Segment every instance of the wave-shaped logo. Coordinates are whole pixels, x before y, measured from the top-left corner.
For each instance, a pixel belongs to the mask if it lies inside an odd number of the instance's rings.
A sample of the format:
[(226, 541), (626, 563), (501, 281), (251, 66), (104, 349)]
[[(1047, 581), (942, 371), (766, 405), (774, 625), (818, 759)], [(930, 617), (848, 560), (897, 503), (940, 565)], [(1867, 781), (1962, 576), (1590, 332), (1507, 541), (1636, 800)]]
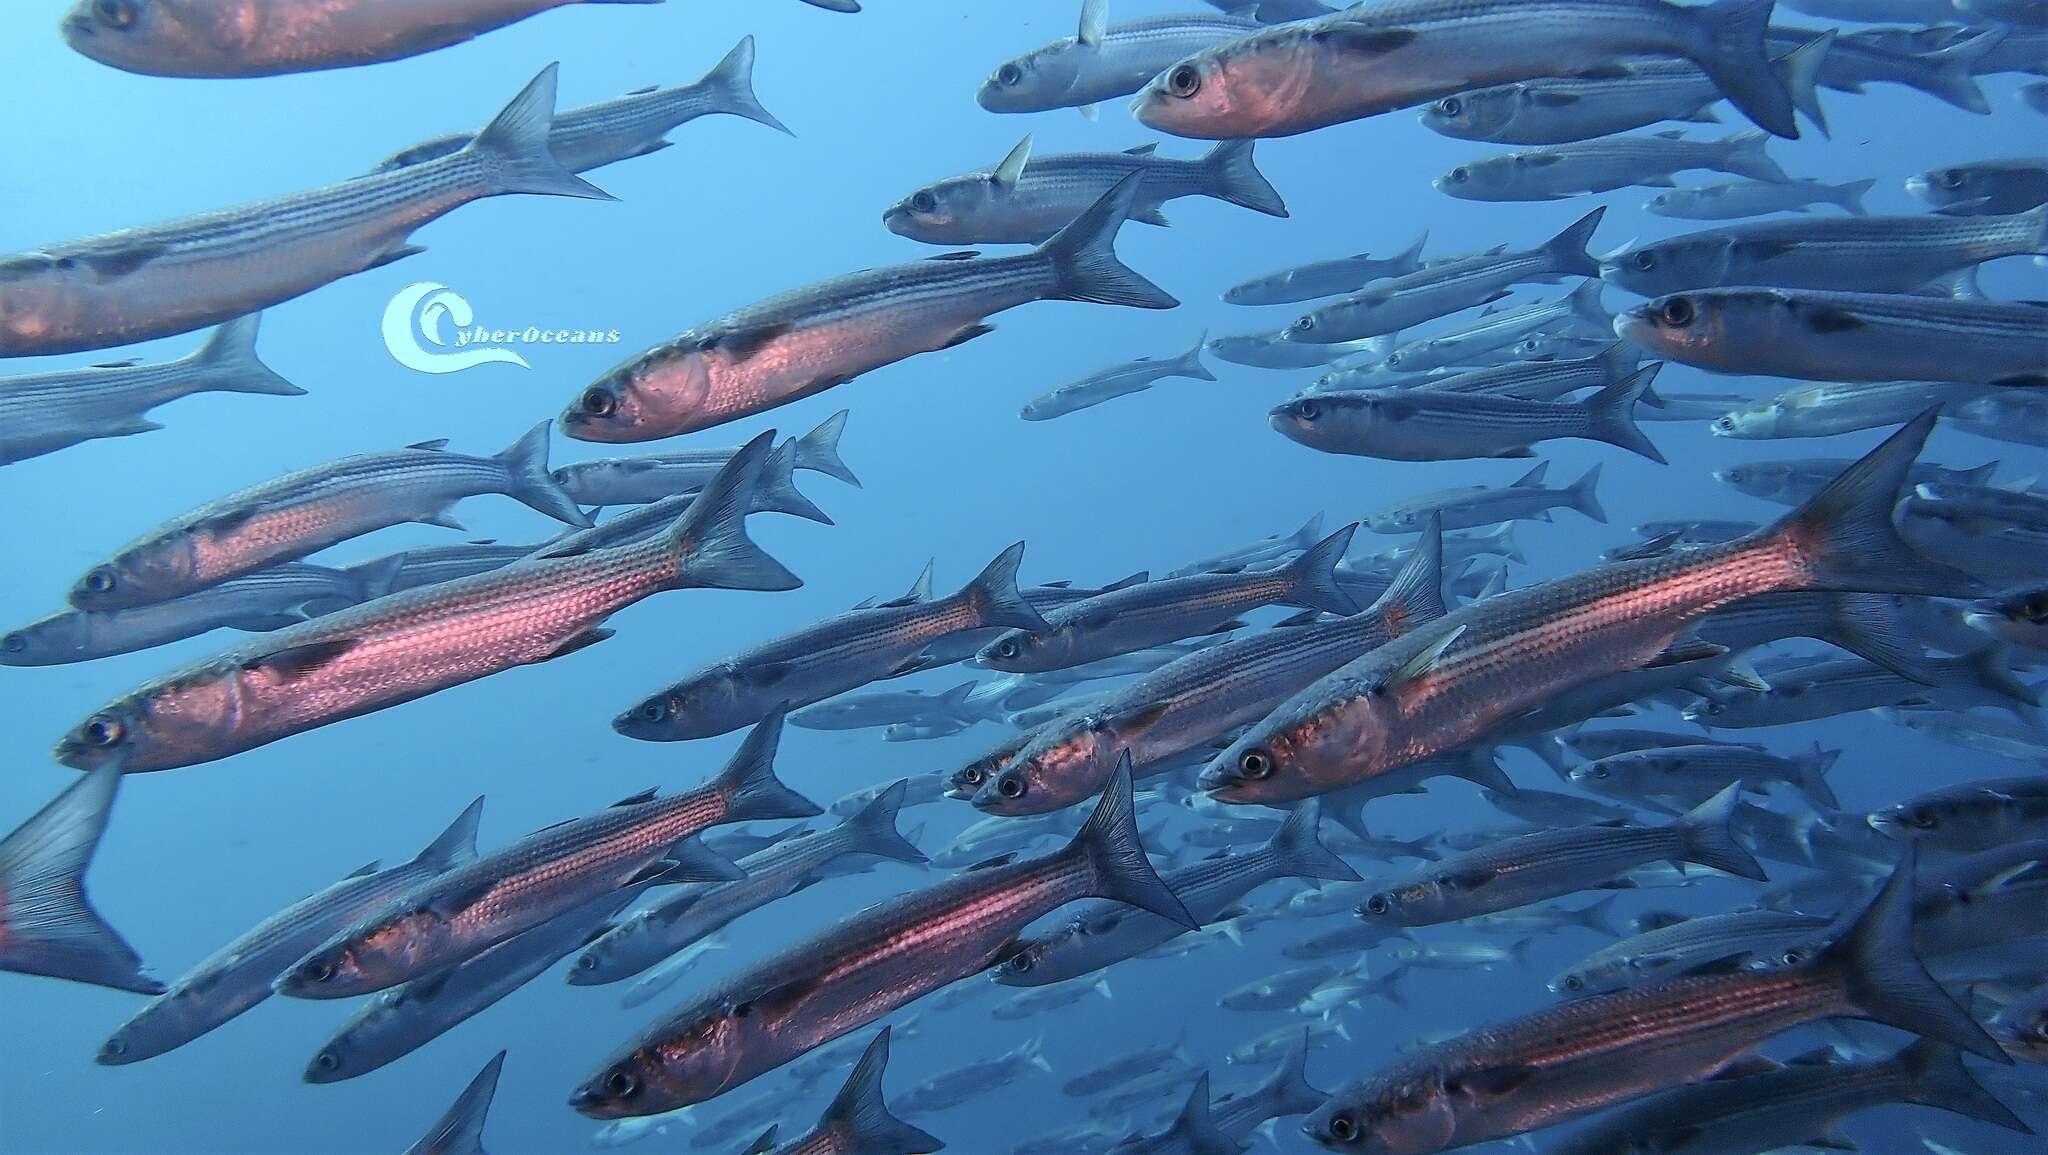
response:
[[(509, 364), (531, 369), (529, 362), (517, 351), (501, 347), (464, 346), (464, 332), (475, 323), (474, 310), (465, 298), (444, 284), (429, 282), (411, 284), (393, 297), (382, 318), (382, 333), (387, 350), (402, 366), (428, 374), (449, 374), (488, 364)], [(451, 321), (457, 333), (452, 341), (443, 327)]]

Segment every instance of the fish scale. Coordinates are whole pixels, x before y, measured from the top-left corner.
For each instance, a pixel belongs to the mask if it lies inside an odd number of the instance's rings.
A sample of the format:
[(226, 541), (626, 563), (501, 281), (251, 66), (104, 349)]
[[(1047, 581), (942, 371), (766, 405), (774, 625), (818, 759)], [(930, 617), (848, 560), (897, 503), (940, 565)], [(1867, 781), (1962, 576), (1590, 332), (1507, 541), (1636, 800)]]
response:
[[(1615, 943), (1582, 959), (1551, 984), (1552, 991), (1596, 989), (1633, 985), (1644, 959), (1656, 962), (1652, 975), (1667, 967), (1703, 964), (1807, 939), (1829, 927), (1831, 918), (1763, 910), (1752, 910), (1692, 918)], [(1576, 975), (1581, 986), (1569, 987), (1569, 979)]]

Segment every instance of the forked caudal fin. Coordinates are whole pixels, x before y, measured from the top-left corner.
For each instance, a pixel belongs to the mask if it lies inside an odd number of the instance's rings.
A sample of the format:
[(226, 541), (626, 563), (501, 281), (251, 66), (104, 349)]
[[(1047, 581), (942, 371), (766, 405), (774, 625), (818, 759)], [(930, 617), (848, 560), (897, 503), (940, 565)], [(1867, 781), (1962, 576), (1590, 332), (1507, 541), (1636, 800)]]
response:
[(1201, 926), (1152, 867), (1141, 841), (1136, 821), (1129, 751), (1125, 750), (1092, 815), (1062, 854), (1086, 859), (1092, 870), (1090, 894), (1142, 908), (1194, 931)]
[(667, 588), (716, 588), (777, 591), (799, 588), (802, 582), (752, 542), (745, 532), (745, 518), (752, 509), (760, 473), (773, 446), (775, 430), (762, 432), (729, 459), (675, 523), (666, 541), (677, 570)]
[(1036, 250), (1050, 261), (1052, 283), (1045, 292), (1048, 298), (1158, 309), (1178, 307), (1179, 301), (1125, 265), (1117, 257), (1113, 246), (1119, 230), (1129, 216), (1145, 174), (1135, 171), (1122, 179), (1084, 212)]
[(502, 1050), (489, 1061), (427, 1135), (406, 1151), (406, 1155), (484, 1155), (482, 1132), (496, 1091), (506, 1052)]
[(1680, 853), (1684, 860), (1755, 881), (1766, 881), (1768, 876), (1756, 859), (1736, 842), (1730, 829), (1741, 789), (1740, 783), (1731, 783), (1707, 801), (1680, 818), (1675, 824), (1681, 842)]
[(592, 526), (592, 520), (563, 487), (549, 468), (548, 458), (552, 421), (544, 421), (531, 429), (516, 442), (496, 456), (507, 477), (509, 495), (539, 512), (570, 525), (586, 529)]
[(989, 563), (980, 574), (955, 596), (977, 615), (979, 626), (1019, 629), (1034, 633), (1049, 632), (1052, 628), (1021, 594), (1017, 584), (1017, 576), (1026, 543), (1019, 542), (1010, 546)]
[(885, 1026), (869, 1045), (820, 1119), (820, 1130), (830, 1129), (846, 1137), (848, 1151), (901, 1152), (905, 1155), (924, 1155), (942, 1150), (943, 1142), (892, 1115), (884, 1098), (883, 1078), (889, 1056), (891, 1028)]
[(192, 357), (192, 361), (206, 370), (203, 388), (211, 391), (280, 396), (303, 396), (307, 391), (285, 379), (260, 360), (255, 349), (262, 315), (253, 313), (219, 325)]
[(1286, 575), (1292, 584), (1284, 600), (1305, 609), (1316, 609), (1345, 616), (1356, 614), (1360, 608), (1338, 582), (1334, 569), (1348, 549), (1359, 526), (1353, 523), (1343, 527), (1309, 549), (1287, 566)]
[(794, 137), (793, 132), (761, 105), (753, 89), (752, 75), (756, 52), (754, 36), (747, 35), (709, 72), (699, 81), (697, 87), (713, 97), (714, 111), (752, 120)]
[(908, 790), (908, 780), (898, 780), (868, 803), (863, 809), (843, 822), (842, 827), (848, 834), (848, 847), (852, 853), (868, 854), (899, 861), (921, 864), (929, 861), (912, 841), (897, 830), (896, 821)]
[(1323, 845), (1317, 837), (1322, 807), (1315, 798), (1299, 802), (1267, 844), (1278, 874), (1288, 877), (1346, 882), (1360, 881), (1360, 876), (1342, 859)]
[(486, 195), (525, 194), (556, 195), (589, 199), (612, 200), (612, 196), (564, 168), (551, 150), (550, 141), (556, 100), (558, 64), (550, 64), (486, 126), (460, 155), (474, 160), (482, 169)]
[(141, 973), (141, 958), (94, 910), (84, 890), (83, 876), (105, 827), (122, 774), (117, 764), (109, 763), (89, 772), (0, 842), (0, 969), (73, 981), (150, 995), (163, 994), (165, 985)]
[(787, 707), (777, 707), (754, 726), (714, 784), (727, 801), (726, 823), (811, 817), (824, 813), (822, 808), (785, 785), (776, 777), (773, 765), (784, 727)]
[(1711, 4), (1686, 11), (1696, 22), (1700, 39), (1694, 60), (1727, 98), (1753, 122), (1774, 135), (1796, 140), (1799, 134), (1793, 99), (1767, 55), (1767, 34), (1775, 0), (1715, 0)]

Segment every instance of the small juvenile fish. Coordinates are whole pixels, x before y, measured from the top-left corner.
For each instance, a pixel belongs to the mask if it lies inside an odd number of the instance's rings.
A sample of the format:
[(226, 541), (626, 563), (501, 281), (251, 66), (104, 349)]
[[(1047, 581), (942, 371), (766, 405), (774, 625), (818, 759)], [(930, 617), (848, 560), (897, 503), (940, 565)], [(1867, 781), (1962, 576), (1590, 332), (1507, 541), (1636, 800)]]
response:
[(1716, 417), (1709, 426), (1715, 436), (1758, 440), (1831, 436), (1871, 429), (1893, 427), (1932, 407), (1946, 409), (1980, 396), (1986, 388), (1978, 385), (1899, 381), (1843, 382), (1804, 386), (1754, 401)]
[[(787, 134), (789, 130), (760, 104), (751, 85), (756, 51), (753, 37), (748, 34), (699, 82), (671, 88), (649, 86), (608, 102), (562, 111), (555, 116), (548, 139), (551, 152), (570, 172), (583, 173), (621, 160), (648, 155), (672, 146), (665, 134), (703, 115), (724, 114), (747, 118)], [(391, 156), (374, 171), (383, 172), (435, 160), (470, 146), (474, 135), (458, 132), (414, 145)], [(630, 0), (595, 0), (599, 2), (634, 2)]]
[(143, 75), (194, 78), (242, 78), (272, 76), (375, 64), (412, 57), (455, 45), (552, 9), (583, 3), (654, 3), (660, 0), (175, 0), (80, 0), (62, 23), (63, 36), (75, 51), (108, 66)]
[(1782, 783), (1797, 789), (1814, 805), (1832, 811), (1840, 805), (1825, 776), (1842, 752), (1823, 750), (1816, 744), (1811, 753), (1788, 757), (1738, 746), (1689, 744), (1617, 754), (1572, 768), (1567, 777), (1573, 784), (1590, 792), (1624, 800), (1656, 799), (1687, 807), (1698, 806), (1728, 785), (1759, 793), (1770, 783)]
[(922, 1115), (953, 1108), (1010, 1085), (1036, 1072), (1051, 1073), (1053, 1068), (1042, 1052), (1043, 1039), (1040, 1035), (1000, 1054), (971, 1060), (922, 1082), (900, 1097), (897, 1105), (906, 1113)]
[(1020, 409), (1020, 416), (1026, 421), (1042, 421), (1072, 414), (1117, 398), (1148, 390), (1158, 381), (1176, 377), (1207, 381), (1217, 380), (1201, 361), (1201, 354), (1207, 343), (1205, 335), (1181, 356), (1164, 360), (1143, 358), (1094, 373), (1083, 379), (1057, 388), (1030, 400)]
[(1915, 666), (1926, 681), (1913, 680), (1861, 658), (1822, 662), (1786, 675), (1774, 674), (1770, 689), (1717, 693), (1684, 709), (1689, 721), (1719, 729), (1752, 728), (1808, 722), (1848, 713), (1889, 707), (1940, 704), (1957, 708), (1997, 706), (2015, 711), (2038, 702), (2038, 693), (2016, 680), (2007, 668), (2003, 647), (1992, 645), (1966, 656), (1920, 659)]
[(1654, 300), (1622, 314), (1615, 322), (1616, 334), (1657, 356), (1721, 373), (1830, 381), (1924, 380), (2002, 386), (2048, 386), (2048, 306), (1895, 294), (1793, 289), (1731, 288), (1690, 291)]
[[(0, 358), (85, 351), (173, 335), (247, 316), (346, 277), (423, 251), (408, 241), (415, 230), (473, 200), (520, 193), (610, 200), (608, 195), (564, 169), (547, 148), (557, 70), (550, 64), (468, 146), (451, 156), (396, 171), (367, 175), (314, 191), (154, 226), (131, 229), (0, 258)], [(109, 0), (108, 6), (136, 12), (136, 0)], [(153, 12), (169, 13), (173, 6), (154, 0)]]
[(1634, 410), (1662, 366), (1651, 365), (1581, 401), (1533, 401), (1516, 397), (1429, 389), (1335, 392), (1300, 398), (1272, 410), (1269, 424), (1286, 438), (1324, 452), (1403, 461), (1429, 461), (1532, 457), (1534, 445), (1561, 438), (1581, 438), (1613, 444), (1663, 465), (1666, 459), (1635, 424)]
[(0, 840), (0, 970), (61, 979), (149, 995), (161, 995), (165, 984), (144, 974), (138, 953), (93, 909), (82, 880), (106, 825), (121, 777), (117, 767), (101, 767), (73, 783), (48, 804)]
[(269, 917), (213, 954), (173, 983), (171, 989), (128, 1020), (101, 1045), (96, 1061), (105, 1067), (132, 1064), (167, 1053), (223, 1025), (270, 997), (272, 982), (287, 968), (335, 933), (405, 892), (476, 859), (475, 837), (483, 800), (478, 799), (412, 861), (381, 871), (374, 863)]
[(1440, 491), (1409, 499), (1367, 516), (1366, 526), (1378, 534), (1406, 534), (1420, 531), (1431, 516), (1439, 517), (1445, 530), (1482, 528), (1513, 520), (1551, 521), (1550, 510), (1567, 507), (1603, 525), (1607, 520), (1596, 493), (1601, 467), (1597, 463), (1577, 481), (1561, 490), (1543, 487), (1549, 462), (1541, 462), (1508, 487), (1469, 487)]
[[(650, 503), (666, 498), (700, 491), (739, 449), (698, 449), (578, 462), (555, 469), (552, 475), (575, 502), (587, 506), (609, 506)], [(839, 442), (850, 412), (842, 409), (810, 432), (785, 444), (764, 465), (763, 490), (769, 496), (786, 496), (791, 472), (801, 470), (822, 473), (859, 489), (860, 483), (839, 454)], [(796, 512), (763, 508), (760, 512)]]
[(551, 423), (542, 422), (497, 456), (485, 458), (447, 452), (441, 439), (394, 451), (359, 455), (316, 466), (243, 489), (166, 522), (91, 569), (73, 585), (69, 600), (78, 609), (93, 611), (128, 609), (183, 596), (279, 562), (290, 561), (376, 530), (410, 522), (456, 527), (449, 510), (462, 498), (501, 493), (571, 525), (589, 526), (588, 518), (549, 473), (547, 455)]
[(1227, 303), (1249, 306), (1304, 302), (1354, 292), (1375, 281), (1413, 273), (1422, 266), (1421, 253), (1429, 238), (1426, 231), (1404, 251), (1389, 258), (1376, 258), (1364, 253), (1345, 258), (1311, 263), (1243, 282), (1224, 292), (1221, 297)]
[(1673, 174), (1698, 169), (1726, 172), (1763, 181), (1782, 182), (1790, 179), (1764, 151), (1769, 134), (1753, 132), (1710, 141), (1687, 140), (1682, 129), (1643, 136), (1623, 136), (1511, 153), (1458, 165), (1434, 182), (1436, 189), (1458, 199), (1480, 201), (1541, 201), (1566, 199), (1580, 194), (1605, 192), (1636, 185), (1671, 187)]
[(172, 362), (146, 365), (131, 361), (86, 368), (0, 379), (0, 465), (15, 463), (95, 439), (131, 436), (163, 428), (145, 416), (152, 408), (205, 391), (297, 397), (306, 393), (259, 361), (255, 348), (260, 316), (254, 314), (224, 324), (194, 353)]
[(1662, 191), (1644, 203), (1647, 212), (1664, 217), (1695, 220), (1727, 220), (1787, 212), (1805, 213), (1813, 205), (1831, 204), (1854, 216), (1867, 216), (1862, 198), (1877, 184), (1874, 178), (1833, 185), (1813, 180), (1793, 180), (1785, 182), (1744, 181)]
[(613, 443), (644, 442), (717, 426), (800, 399), (918, 354), (951, 348), (991, 331), (988, 316), (1039, 300), (1071, 300), (1159, 309), (1175, 307), (1178, 301), (1116, 260), (1113, 242), (1142, 188), (1142, 177), (1133, 171), (1052, 238), (1028, 253), (995, 257), (961, 253), (843, 276), (760, 302), (703, 325), (622, 364), (585, 389), (563, 415), (564, 432), (579, 440)]
[(1083, 0), (1078, 33), (1043, 46), (998, 66), (977, 92), (976, 103), (994, 113), (1030, 113), (1072, 107), (1090, 114), (1095, 103), (1133, 94), (1163, 70), (1196, 51), (1239, 38), (1262, 27), (1258, 20), (1223, 14), (1177, 14), (1109, 24), (1109, 0)]
[(1067, 226), (1127, 176), (1139, 176), (1139, 185), (1129, 216), (1136, 221), (1161, 226), (1168, 224), (1160, 206), (1179, 197), (1206, 196), (1281, 218), (1289, 215), (1283, 201), (1254, 164), (1254, 142), (1224, 142), (1199, 159), (1186, 161), (1157, 155), (1151, 143), (1121, 152), (1082, 153), (1033, 157), (1028, 135), (992, 170), (949, 177), (906, 196), (883, 214), (884, 225), (893, 233), (927, 243), (949, 245), (1042, 243)]

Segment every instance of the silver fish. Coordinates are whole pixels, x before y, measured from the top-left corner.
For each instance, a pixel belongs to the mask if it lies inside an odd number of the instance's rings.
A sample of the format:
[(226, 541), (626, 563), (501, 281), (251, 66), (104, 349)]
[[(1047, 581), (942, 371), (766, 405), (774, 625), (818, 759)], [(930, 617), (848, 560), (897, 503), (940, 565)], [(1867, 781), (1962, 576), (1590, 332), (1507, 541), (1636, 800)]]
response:
[(803, 398), (916, 354), (951, 348), (992, 330), (985, 320), (995, 313), (1040, 300), (1086, 301), (1146, 308), (1173, 308), (1179, 302), (1117, 261), (1112, 245), (1143, 186), (1140, 175), (1132, 172), (1050, 240), (1028, 253), (991, 258), (958, 254), (836, 278), (752, 305), (694, 329), (623, 364), (586, 388), (564, 414), (564, 431), (575, 439), (600, 442), (643, 442), (708, 428)]
[(1943, 211), (2001, 215), (2025, 212), (2048, 203), (2048, 157), (1999, 159), (1951, 166), (1916, 175), (1905, 181), (1908, 193)]
[(2038, 703), (2038, 692), (2016, 680), (2007, 667), (2004, 647), (1991, 645), (1961, 657), (1921, 659), (1916, 668), (1927, 681), (1912, 680), (1860, 658), (1819, 663), (1789, 675), (1775, 675), (1770, 689), (1716, 694), (1684, 709), (1688, 720), (1718, 729), (1785, 725), (1889, 706), (2001, 706), (2013, 710)]
[(1027, 401), (1020, 411), (1020, 417), (1028, 421), (1042, 421), (1068, 415), (1118, 398), (1147, 390), (1158, 381), (1176, 377), (1207, 381), (1217, 380), (1201, 361), (1201, 354), (1207, 343), (1205, 334), (1192, 348), (1178, 357), (1167, 359), (1143, 358), (1096, 372), (1083, 379), (1057, 388)]
[[(1715, 471), (1713, 476), (1723, 484), (1749, 496), (1782, 504), (1796, 505), (1808, 500), (1852, 462), (1845, 458), (1796, 458), (1738, 463)], [(1989, 483), (1999, 468), (1999, 462), (1993, 461), (1981, 466), (1965, 469), (1952, 469), (1926, 463), (1917, 466), (1907, 479), (1914, 485), (1929, 481), (1954, 482), (1981, 486)]]
[(977, 92), (975, 101), (987, 111), (999, 113), (1030, 113), (1070, 107), (1086, 110), (1096, 103), (1135, 93), (1161, 71), (1195, 51), (1234, 40), (1260, 28), (1259, 21), (1226, 14), (1180, 14), (1109, 24), (1109, 0), (1083, 0), (1078, 33), (1043, 46), (998, 66)]
[(1614, 444), (1663, 465), (1665, 458), (1634, 423), (1637, 402), (1652, 385), (1661, 366), (1651, 365), (1581, 401), (1534, 401), (1515, 397), (1432, 389), (1337, 392), (1301, 398), (1273, 409), (1268, 420), (1274, 429), (1293, 441), (1326, 452), (1402, 461), (1431, 461), (1534, 456), (1531, 446), (1559, 438), (1582, 438)]
[(1299, 266), (1243, 282), (1225, 291), (1221, 297), (1227, 303), (1249, 306), (1302, 302), (1354, 292), (1375, 281), (1413, 273), (1421, 267), (1421, 253), (1429, 238), (1426, 231), (1405, 250), (1391, 257), (1375, 258), (1366, 253)]
[[(557, 76), (552, 64), (510, 103), (470, 146), (451, 156), (402, 170), (361, 177), (314, 191), (192, 218), (51, 246), (0, 259), (0, 356), (29, 356), (96, 349), (182, 333), (246, 316), (351, 275), (422, 251), (408, 241), (416, 229), (473, 200), (517, 193), (608, 199), (608, 195), (562, 168), (546, 145)], [(152, 2), (155, 12), (169, 11), (169, 4)], [(115, 6), (135, 10), (133, 0)]]
[(1924, 849), (1966, 853), (1990, 850), (2011, 843), (2048, 836), (2048, 783), (2037, 777), (2025, 777), (1974, 781), (1927, 793), (1870, 814), (1868, 821), (1873, 828), (1893, 838), (1915, 842)]
[(897, 1106), (908, 1114), (923, 1114), (950, 1109), (1010, 1085), (1036, 1072), (1051, 1073), (1053, 1068), (1042, 1052), (1043, 1035), (1028, 1040), (1006, 1052), (972, 1060), (924, 1081), (900, 1097)]
[(1825, 776), (1842, 752), (1821, 749), (1817, 743), (1809, 754), (1786, 756), (1730, 745), (1682, 745), (1617, 754), (1572, 768), (1567, 777), (1577, 787), (1623, 801), (1650, 799), (1686, 807), (1697, 806), (1728, 785), (1758, 793), (1771, 783), (1782, 783), (1795, 788), (1816, 806), (1834, 811), (1840, 804)]
[(1808, 179), (1783, 182), (1743, 181), (1669, 190), (1657, 193), (1644, 204), (1645, 210), (1657, 216), (1694, 220), (1726, 220), (1788, 212), (1806, 213), (1814, 205), (1833, 205), (1853, 216), (1867, 216), (1863, 199), (1877, 182), (1873, 178), (1834, 185)]
[(224, 324), (194, 353), (174, 361), (147, 365), (129, 361), (87, 368), (0, 379), (0, 466), (22, 461), (95, 439), (130, 436), (162, 428), (146, 416), (151, 409), (180, 398), (208, 391), (295, 397), (306, 393), (259, 361), (255, 348), (260, 316), (254, 314)]
[[(552, 471), (557, 482), (578, 504), (602, 506), (649, 503), (670, 497), (699, 491), (738, 450), (734, 449), (693, 449), (664, 453), (577, 462)], [(839, 444), (850, 412), (843, 409), (806, 434), (785, 443), (764, 468), (764, 492), (771, 484), (787, 481), (791, 471), (804, 470), (824, 474), (859, 489), (860, 483), (840, 455)], [(792, 509), (765, 510), (761, 512), (798, 512)]]
[(1549, 462), (1541, 462), (1508, 487), (1468, 487), (1430, 493), (1395, 504), (1367, 517), (1365, 524), (1377, 534), (1405, 534), (1419, 531), (1431, 516), (1439, 517), (1445, 530), (1481, 528), (1516, 520), (1551, 521), (1550, 510), (1568, 508), (1603, 524), (1607, 519), (1596, 492), (1602, 466), (1596, 464), (1571, 485), (1557, 490), (1543, 487)]
[(1985, 386), (1919, 382), (1889, 381), (1836, 383), (1800, 387), (1753, 402), (1715, 418), (1709, 427), (1716, 436), (1754, 440), (1831, 436), (1863, 430), (1895, 426), (1932, 407), (1948, 408), (1982, 395)]
[(1674, 185), (1673, 174), (1698, 169), (1726, 172), (1765, 181), (1782, 181), (1790, 179), (1764, 151), (1769, 135), (1757, 131), (1710, 141), (1687, 140), (1682, 129), (1642, 136), (1622, 136), (1500, 155), (1455, 166), (1433, 183), (1438, 190), (1458, 199), (1480, 201), (1541, 201), (1567, 199), (1578, 194), (1605, 192), (1636, 185), (1663, 187)]
[(0, 840), (0, 971), (50, 977), (148, 995), (164, 994), (165, 984), (143, 973), (143, 964), (134, 949), (96, 912), (82, 880), (106, 826), (122, 773), (117, 767), (100, 767), (77, 781)]

